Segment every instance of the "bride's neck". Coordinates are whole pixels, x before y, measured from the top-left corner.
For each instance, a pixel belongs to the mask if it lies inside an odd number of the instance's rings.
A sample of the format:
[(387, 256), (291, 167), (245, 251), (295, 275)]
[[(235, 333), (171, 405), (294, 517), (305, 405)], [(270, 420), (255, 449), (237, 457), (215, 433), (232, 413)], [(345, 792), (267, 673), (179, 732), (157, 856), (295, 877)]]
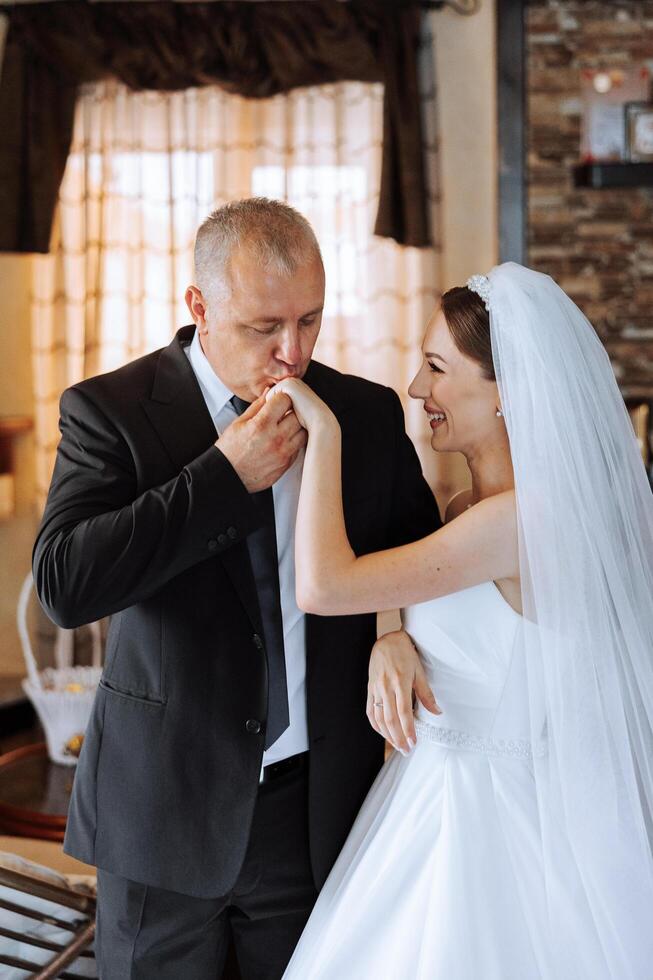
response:
[(489, 448), (485, 448), (465, 456), (472, 476), (472, 501), (476, 502), (494, 495), (514, 488), (514, 477), (509, 449), (507, 445), (500, 445)]

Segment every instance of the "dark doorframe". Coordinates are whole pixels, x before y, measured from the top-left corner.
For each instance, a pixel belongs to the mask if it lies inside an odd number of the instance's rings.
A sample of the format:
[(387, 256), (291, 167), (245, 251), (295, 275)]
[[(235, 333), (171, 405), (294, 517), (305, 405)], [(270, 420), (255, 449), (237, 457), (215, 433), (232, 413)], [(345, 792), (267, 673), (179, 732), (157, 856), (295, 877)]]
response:
[(526, 113), (526, 72), (524, 30), (526, 0), (497, 0), (497, 76), (498, 146), (498, 204), (499, 262), (512, 260), (526, 265), (527, 247), (526, 168), (525, 150), (527, 118)]

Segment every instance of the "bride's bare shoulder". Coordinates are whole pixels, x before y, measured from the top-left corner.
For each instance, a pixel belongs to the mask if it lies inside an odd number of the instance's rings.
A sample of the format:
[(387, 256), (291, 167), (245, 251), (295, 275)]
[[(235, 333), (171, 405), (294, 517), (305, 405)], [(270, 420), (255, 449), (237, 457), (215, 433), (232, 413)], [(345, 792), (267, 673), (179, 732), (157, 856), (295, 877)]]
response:
[(444, 525), (449, 525), (457, 518), (463, 515), (469, 515), (469, 519), (465, 519), (465, 530), (474, 529), (474, 533), (480, 533), (486, 525), (492, 535), (498, 530), (504, 535), (514, 530), (516, 536), (516, 513), (515, 492), (513, 488), (489, 496), (473, 504), (471, 490), (461, 492), (451, 499), (446, 509)]
[(457, 517), (466, 510), (471, 503), (472, 499), (472, 494), (471, 487), (457, 492), (449, 501), (445, 509), (444, 524), (448, 523)]
[(516, 498), (514, 489), (507, 489), (487, 497), (478, 502), (473, 508), (474, 513), (484, 520), (492, 522), (500, 522), (496, 525), (506, 531), (510, 526), (516, 528)]

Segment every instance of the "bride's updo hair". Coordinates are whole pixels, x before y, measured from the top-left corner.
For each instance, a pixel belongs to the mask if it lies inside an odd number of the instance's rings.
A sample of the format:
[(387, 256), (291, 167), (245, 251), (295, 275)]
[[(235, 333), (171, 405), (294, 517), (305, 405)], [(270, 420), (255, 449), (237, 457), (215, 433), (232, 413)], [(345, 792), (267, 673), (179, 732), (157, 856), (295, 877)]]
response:
[(495, 376), (491, 344), (489, 315), (482, 300), (479, 295), (465, 286), (452, 288), (443, 294), (441, 300), (441, 307), (450, 332), (456, 346), (463, 354), (474, 360), (480, 365), (485, 379), (495, 381)]

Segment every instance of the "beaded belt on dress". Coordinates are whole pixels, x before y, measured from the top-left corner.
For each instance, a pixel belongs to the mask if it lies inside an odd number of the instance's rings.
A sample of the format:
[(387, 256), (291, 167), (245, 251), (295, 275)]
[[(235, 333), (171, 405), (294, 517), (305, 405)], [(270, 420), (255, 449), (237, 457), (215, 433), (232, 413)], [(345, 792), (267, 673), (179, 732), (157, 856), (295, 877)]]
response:
[[(522, 759), (530, 762), (533, 757), (533, 750), (531, 742), (527, 740), (513, 737), (499, 738), (471, 733), (430, 724), (415, 718), (415, 732), (422, 738), (452, 748), (467, 750), (488, 755)], [(543, 743), (538, 749), (536, 756), (544, 755), (546, 748)]]

